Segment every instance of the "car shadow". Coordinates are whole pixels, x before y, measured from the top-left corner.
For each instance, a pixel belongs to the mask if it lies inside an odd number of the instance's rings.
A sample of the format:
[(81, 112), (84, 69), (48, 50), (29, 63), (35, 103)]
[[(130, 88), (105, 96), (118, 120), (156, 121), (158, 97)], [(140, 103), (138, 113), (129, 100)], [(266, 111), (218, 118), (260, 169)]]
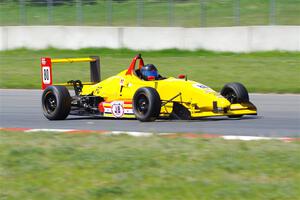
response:
[(111, 117), (95, 116), (71, 116), (65, 119), (66, 120), (70, 120), (68, 121), (76, 120), (74, 121), (79, 120), (116, 120), (123, 121), (127, 120), (134, 121), (137, 119), (133, 118), (117, 118)]
[(246, 120), (250, 120), (261, 119), (264, 117), (262, 116), (244, 116), (240, 118), (229, 118), (225, 116), (220, 116), (222, 117), (212, 117), (198, 118), (194, 118), (189, 120), (171, 119), (159, 119), (154, 122), (200, 122), (217, 121), (238, 121), (242, 120), (242, 121)]
[[(173, 119), (167, 118), (159, 118), (155, 121), (153, 122), (160, 122), (158, 123), (167, 122), (199, 122), (204, 121), (202, 122), (215, 121), (238, 121), (261, 119), (264, 117), (262, 116), (244, 116), (240, 118), (229, 118), (225, 116), (220, 116), (222, 117), (211, 117), (199, 118), (195, 118), (188, 120)], [(120, 121), (137, 121), (137, 119), (133, 118), (116, 118), (112, 117), (94, 116), (71, 116), (64, 120), (72, 121), (81, 120), (104, 120), (109, 121), (113, 120)]]

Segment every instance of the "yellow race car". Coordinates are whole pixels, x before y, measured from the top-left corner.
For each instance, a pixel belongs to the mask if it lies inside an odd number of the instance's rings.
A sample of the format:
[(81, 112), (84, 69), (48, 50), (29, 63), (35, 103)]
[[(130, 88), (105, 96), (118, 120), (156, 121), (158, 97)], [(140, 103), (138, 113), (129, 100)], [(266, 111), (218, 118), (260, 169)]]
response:
[[(239, 83), (229, 83), (224, 86), (220, 93), (218, 93), (205, 85), (194, 81), (188, 80), (185, 75), (181, 75), (177, 78), (171, 77), (167, 78), (160, 75), (155, 66), (151, 64), (145, 65), (140, 54), (135, 56), (127, 69), (100, 82), (100, 57), (78, 58), (55, 59), (47, 58), (41, 58), (41, 66), (42, 88), (44, 91), (42, 95), (42, 105), (44, 116), (50, 120), (63, 120), (69, 115), (79, 115), (98, 116), (120, 118), (136, 118), (143, 122), (153, 121), (159, 118), (187, 119), (216, 116), (241, 117), (244, 115), (257, 115), (257, 108), (249, 101), (249, 96), (245, 87)], [(79, 80), (71, 80), (62, 84), (52, 84), (52, 63), (64, 63), (68, 62), (90, 62), (91, 82), (82, 82)], [(67, 87), (74, 87), (74, 95), (71, 96)], [(136, 66), (137, 60), (139, 63), (137, 68)]]

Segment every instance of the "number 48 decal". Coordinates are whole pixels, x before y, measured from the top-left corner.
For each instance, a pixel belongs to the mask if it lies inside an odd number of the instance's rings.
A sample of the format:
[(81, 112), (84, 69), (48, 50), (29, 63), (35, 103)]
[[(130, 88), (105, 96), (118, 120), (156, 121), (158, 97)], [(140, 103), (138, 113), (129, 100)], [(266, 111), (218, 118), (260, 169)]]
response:
[(51, 74), (50, 75), (51, 71), (50, 73), (50, 67), (46, 67), (48, 66), (42, 68), (43, 79), (43, 83), (46, 84), (50, 84), (50, 80)]

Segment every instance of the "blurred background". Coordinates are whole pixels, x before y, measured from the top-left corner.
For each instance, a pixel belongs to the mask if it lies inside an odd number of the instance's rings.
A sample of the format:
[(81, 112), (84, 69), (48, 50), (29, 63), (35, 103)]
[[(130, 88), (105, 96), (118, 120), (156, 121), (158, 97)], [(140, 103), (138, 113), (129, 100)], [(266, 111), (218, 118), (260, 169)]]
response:
[(300, 25), (300, 0), (202, 0), (0, 0), (0, 26), (13, 25), (72, 25), (95, 26), (143, 26), (174, 27), (205, 27), (228, 26), (272, 25)]
[[(225, 83), (233, 80), (242, 82), (247, 85), (250, 92), (284, 92), (299, 93), (300, 89), (299, 75), (300, 59), (299, 55), (300, 45), (299, 30), (300, 26), (300, 0), (0, 0), (0, 88), (40, 88), (39, 62), (41, 57), (45, 56), (54, 57), (83, 57), (91, 55), (101, 55), (102, 61), (104, 78), (116, 73), (127, 67), (132, 57), (138, 52), (142, 53), (148, 62), (156, 63), (164, 74), (177, 77), (178, 71), (189, 74), (190, 79), (205, 83), (217, 90)], [(69, 68), (58, 68), (58, 81), (71, 80), (85, 74), (83, 81), (87, 78), (86, 68), (79, 65), (73, 64), (75, 70), (70, 75)], [(258, 51), (270, 51), (263, 53), (255, 53)], [(236, 52), (234, 54), (225, 52)], [(275, 77), (269, 79), (264, 77)]]

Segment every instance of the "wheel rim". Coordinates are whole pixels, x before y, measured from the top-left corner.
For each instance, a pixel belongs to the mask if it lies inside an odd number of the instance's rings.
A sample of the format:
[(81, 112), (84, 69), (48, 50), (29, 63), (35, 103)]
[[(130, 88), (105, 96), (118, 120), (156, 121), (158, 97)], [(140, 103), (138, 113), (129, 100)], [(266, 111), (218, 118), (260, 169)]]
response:
[(136, 106), (137, 110), (139, 113), (144, 115), (148, 112), (149, 104), (148, 98), (143, 94), (142, 94), (138, 97), (138, 101), (136, 102)]
[(231, 102), (229, 103), (236, 103), (237, 101), (237, 96), (233, 91), (229, 91), (224, 95), (227, 100)]
[(57, 101), (55, 95), (53, 93), (50, 93), (46, 94), (44, 102), (44, 106), (46, 110), (47, 113), (53, 113), (55, 110), (57, 106)]

